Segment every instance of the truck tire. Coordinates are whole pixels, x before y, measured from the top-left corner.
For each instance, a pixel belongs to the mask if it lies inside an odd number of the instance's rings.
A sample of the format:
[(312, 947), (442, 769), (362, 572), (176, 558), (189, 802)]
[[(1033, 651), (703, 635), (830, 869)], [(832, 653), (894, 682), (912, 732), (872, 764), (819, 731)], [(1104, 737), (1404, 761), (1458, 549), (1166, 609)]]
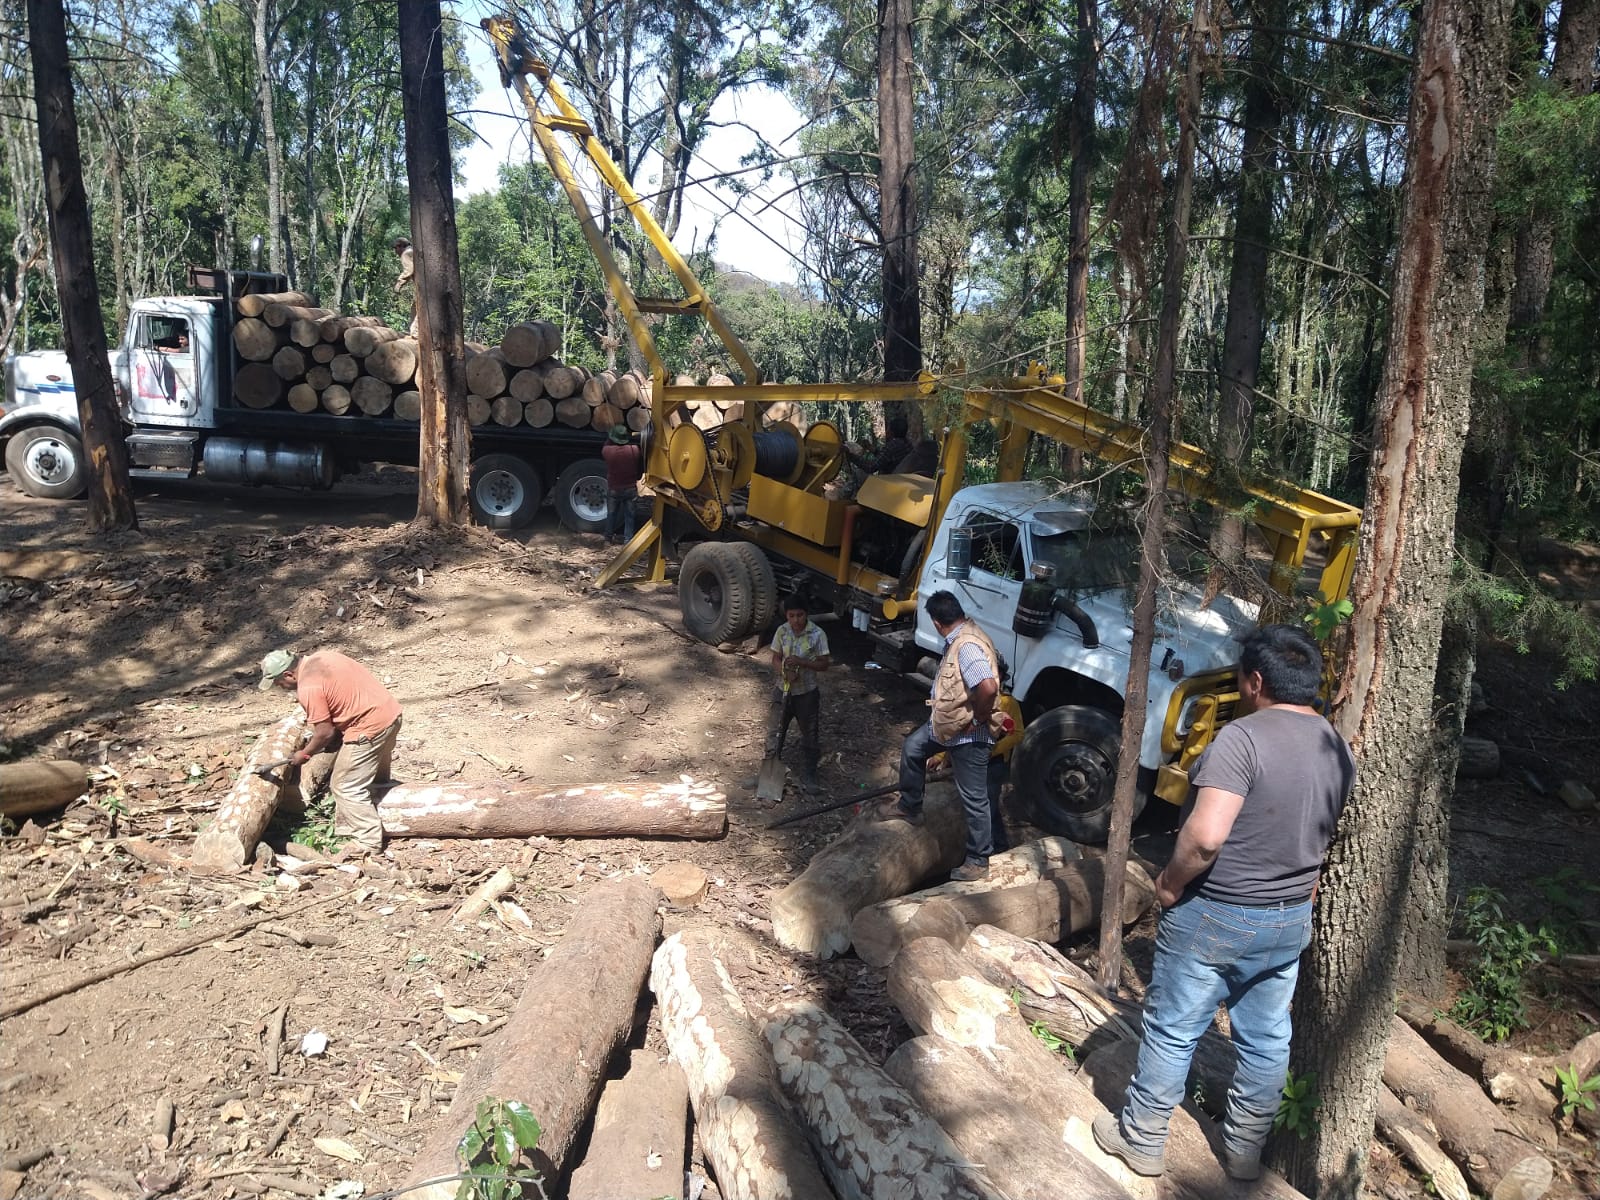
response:
[(580, 460), (570, 465), (559, 474), (555, 485), (554, 502), (561, 524), (570, 531), (582, 533), (605, 533), (608, 525), (608, 492), (605, 464), (600, 458)]
[(44, 499), (73, 499), (85, 494), (87, 481), (81, 442), (77, 436), (55, 426), (34, 426), (19, 431), (8, 442), (5, 453), (5, 465), (14, 485), (25, 494)]
[(744, 637), (750, 631), (755, 588), (745, 561), (732, 545), (714, 542), (696, 544), (685, 556), (679, 575), (679, 597), (685, 628), (694, 636), (711, 645), (718, 645)]
[(493, 529), (519, 529), (531, 524), (544, 498), (542, 482), (536, 469), (523, 459), (509, 454), (492, 453), (481, 456), (472, 462), (469, 499), (472, 512), (478, 523)]
[[(1012, 760), (1013, 799), (1027, 820), (1047, 831), (1085, 844), (1100, 845), (1107, 841), (1120, 737), (1120, 719), (1103, 709), (1080, 705), (1068, 705), (1049, 710), (1027, 725)], [(1145, 798), (1141, 792), (1135, 799), (1135, 817), (1142, 808)]]
[(753, 587), (750, 631), (764, 635), (771, 630), (780, 614), (777, 584), (775, 574), (765, 552), (759, 546), (746, 542), (727, 543), (743, 560), (749, 572)]

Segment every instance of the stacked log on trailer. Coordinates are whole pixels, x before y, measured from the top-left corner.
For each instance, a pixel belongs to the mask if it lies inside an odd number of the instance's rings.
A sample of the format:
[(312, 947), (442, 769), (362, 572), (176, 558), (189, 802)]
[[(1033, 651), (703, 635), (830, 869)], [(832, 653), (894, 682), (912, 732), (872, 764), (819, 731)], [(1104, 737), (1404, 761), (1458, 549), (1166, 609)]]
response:
[[(687, 421), (707, 432), (727, 422), (743, 420), (745, 405), (744, 401), (692, 400), (686, 402), (669, 416), (668, 425), (674, 427)], [(803, 433), (809, 423), (800, 404), (792, 401), (776, 401), (762, 405), (761, 423), (770, 426), (786, 423), (792, 424)], [(705, 387), (733, 387), (736, 381), (722, 372), (712, 372), (704, 380)], [(694, 375), (678, 374), (672, 382), (675, 387), (700, 387), (700, 382)]]

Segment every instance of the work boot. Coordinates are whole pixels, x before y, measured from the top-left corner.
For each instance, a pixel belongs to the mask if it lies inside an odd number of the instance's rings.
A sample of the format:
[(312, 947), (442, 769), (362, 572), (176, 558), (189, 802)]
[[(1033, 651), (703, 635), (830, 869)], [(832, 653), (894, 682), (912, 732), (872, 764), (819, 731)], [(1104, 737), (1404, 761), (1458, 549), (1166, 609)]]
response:
[(964, 882), (978, 881), (987, 878), (989, 871), (988, 861), (980, 862), (969, 861), (964, 863), (950, 873), (951, 881)]
[(1249, 1182), (1259, 1179), (1262, 1173), (1262, 1164), (1259, 1150), (1248, 1154), (1236, 1152), (1224, 1146), (1223, 1165), (1228, 1176), (1233, 1180)]
[(1092, 1132), (1094, 1140), (1102, 1151), (1120, 1160), (1136, 1174), (1147, 1177), (1159, 1177), (1165, 1171), (1164, 1152), (1153, 1155), (1137, 1149), (1127, 1142), (1121, 1132), (1117, 1116), (1110, 1114), (1101, 1114), (1092, 1121)]

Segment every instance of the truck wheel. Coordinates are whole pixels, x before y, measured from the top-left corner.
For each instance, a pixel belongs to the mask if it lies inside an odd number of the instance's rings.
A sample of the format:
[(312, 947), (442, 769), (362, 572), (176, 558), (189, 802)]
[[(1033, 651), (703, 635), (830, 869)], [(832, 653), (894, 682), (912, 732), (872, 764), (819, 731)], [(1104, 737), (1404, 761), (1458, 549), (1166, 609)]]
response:
[(554, 501), (561, 524), (570, 531), (584, 533), (605, 533), (608, 521), (608, 492), (605, 463), (599, 459), (586, 459), (573, 463), (561, 472), (556, 481)]
[(765, 634), (772, 628), (778, 615), (779, 598), (775, 574), (765, 552), (759, 547), (747, 542), (727, 543), (731, 549), (743, 559), (753, 583), (750, 631)]
[[(1106, 710), (1087, 706), (1070, 705), (1051, 709), (1029, 724), (1013, 756), (1011, 776), (1014, 799), (1027, 819), (1046, 831), (1086, 844), (1104, 844), (1108, 836), (1117, 759), (1120, 742), (1120, 721)], [(1144, 807), (1142, 793), (1135, 800), (1135, 816)]]
[(746, 562), (731, 544), (705, 542), (695, 545), (685, 556), (679, 575), (679, 598), (685, 627), (692, 635), (707, 643), (717, 645), (742, 638), (750, 631), (755, 589)]
[(513, 455), (493, 453), (481, 456), (472, 463), (469, 496), (472, 512), (479, 523), (492, 529), (518, 529), (531, 524), (543, 499), (542, 483), (535, 468), (524, 460)]
[(36, 426), (20, 431), (11, 438), (5, 452), (6, 467), (15, 486), (27, 495), (49, 499), (74, 499), (86, 492), (86, 476), (82, 446), (78, 437), (54, 426)]

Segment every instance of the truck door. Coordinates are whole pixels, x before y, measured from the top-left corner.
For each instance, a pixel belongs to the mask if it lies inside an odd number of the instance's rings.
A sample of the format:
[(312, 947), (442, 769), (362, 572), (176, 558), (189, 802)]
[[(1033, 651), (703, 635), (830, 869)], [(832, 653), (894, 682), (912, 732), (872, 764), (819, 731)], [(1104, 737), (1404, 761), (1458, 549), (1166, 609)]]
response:
[(195, 357), (189, 320), (183, 317), (146, 312), (134, 314), (129, 340), (131, 394), (130, 413), (135, 422), (141, 424), (190, 425), (198, 413)]
[(960, 523), (972, 529), (971, 570), (967, 580), (950, 582), (968, 615), (976, 618), (1010, 668), (1016, 666), (1017, 638), (1013, 630), (1012, 621), (1024, 576), (1024, 559), (1021, 529), (1014, 520), (978, 509), (970, 509)]

